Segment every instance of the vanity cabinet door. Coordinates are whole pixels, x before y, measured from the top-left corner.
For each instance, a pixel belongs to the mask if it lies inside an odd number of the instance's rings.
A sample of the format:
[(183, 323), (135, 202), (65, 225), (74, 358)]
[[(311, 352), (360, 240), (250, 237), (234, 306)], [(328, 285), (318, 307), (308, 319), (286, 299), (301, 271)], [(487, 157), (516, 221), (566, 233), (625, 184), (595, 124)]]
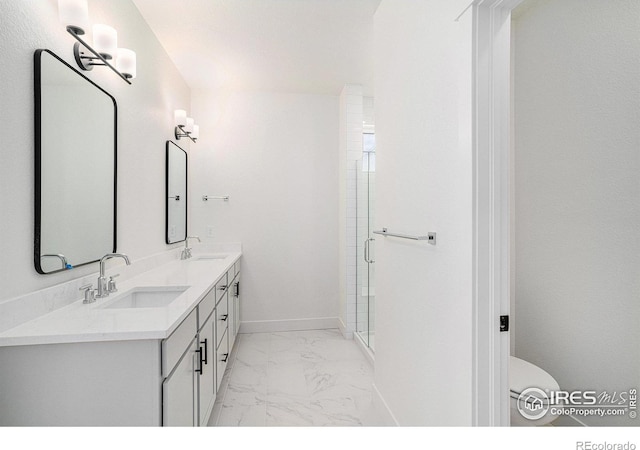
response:
[(162, 388), (163, 426), (195, 426), (197, 423), (198, 388), (197, 372), (200, 368), (200, 354), (196, 351), (200, 348), (196, 337), (191, 343), (180, 361), (168, 377), (164, 380)]
[(238, 273), (231, 284), (229, 296), (229, 306), (228, 304), (229, 312), (229, 346), (232, 350), (239, 330), (239, 325), (240, 321), (239, 312), (240, 274)]
[(215, 400), (216, 386), (215, 382), (216, 362), (216, 345), (215, 322), (215, 313), (212, 313), (206, 321), (200, 332), (199, 337), (200, 348), (202, 349), (202, 373), (198, 375), (199, 393), (199, 422), (200, 426), (206, 426), (210, 416)]

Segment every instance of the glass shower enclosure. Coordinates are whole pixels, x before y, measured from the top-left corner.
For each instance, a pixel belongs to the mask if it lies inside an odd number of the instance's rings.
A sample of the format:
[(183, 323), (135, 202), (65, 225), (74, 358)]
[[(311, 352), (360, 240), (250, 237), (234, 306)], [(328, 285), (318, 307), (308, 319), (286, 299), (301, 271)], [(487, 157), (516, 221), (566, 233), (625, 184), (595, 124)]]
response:
[(357, 252), (356, 309), (356, 336), (373, 352), (375, 348), (375, 241), (373, 231), (375, 209), (374, 205), (375, 189), (375, 134), (364, 133), (363, 138), (363, 158), (356, 161), (357, 226), (356, 230), (357, 242)]

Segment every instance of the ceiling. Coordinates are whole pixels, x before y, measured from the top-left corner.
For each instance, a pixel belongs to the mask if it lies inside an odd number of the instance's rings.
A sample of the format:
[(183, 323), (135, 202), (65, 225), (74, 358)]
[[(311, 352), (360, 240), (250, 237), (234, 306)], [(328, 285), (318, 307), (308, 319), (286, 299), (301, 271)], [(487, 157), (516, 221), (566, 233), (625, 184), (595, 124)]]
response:
[(175, 64), (189, 86), (193, 89), (225, 88), (235, 90), (259, 90), (338, 95), (345, 83), (361, 84), (366, 95), (372, 95), (373, 81), (373, 16), (380, 0), (132, 0)]

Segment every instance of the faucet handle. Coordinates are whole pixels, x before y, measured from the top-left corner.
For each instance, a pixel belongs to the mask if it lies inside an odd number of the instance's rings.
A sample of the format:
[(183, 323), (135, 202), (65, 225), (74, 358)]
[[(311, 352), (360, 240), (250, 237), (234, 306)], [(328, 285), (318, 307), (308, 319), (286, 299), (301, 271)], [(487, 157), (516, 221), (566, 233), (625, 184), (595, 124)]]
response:
[(91, 283), (86, 285), (82, 286), (78, 289), (82, 291), (84, 290), (84, 297), (83, 304), (87, 304), (92, 303), (96, 301), (95, 294), (96, 292)]
[(115, 278), (121, 275), (119, 274), (115, 274), (111, 276), (110, 277), (107, 284), (107, 291), (110, 293), (119, 291), (118, 290), (114, 278)]

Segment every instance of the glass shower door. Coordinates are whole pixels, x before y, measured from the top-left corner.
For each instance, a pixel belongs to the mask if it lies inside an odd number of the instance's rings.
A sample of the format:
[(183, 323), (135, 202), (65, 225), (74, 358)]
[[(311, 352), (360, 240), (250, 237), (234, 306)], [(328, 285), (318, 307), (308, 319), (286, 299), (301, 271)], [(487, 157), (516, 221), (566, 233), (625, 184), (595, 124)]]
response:
[[(356, 326), (356, 331), (359, 337), (370, 349), (374, 350), (375, 322), (375, 241), (373, 233), (374, 215), (375, 161), (375, 152), (365, 152), (362, 159), (356, 161), (357, 185), (357, 242), (358, 246), (357, 257)], [(365, 150), (367, 142), (365, 137)]]

